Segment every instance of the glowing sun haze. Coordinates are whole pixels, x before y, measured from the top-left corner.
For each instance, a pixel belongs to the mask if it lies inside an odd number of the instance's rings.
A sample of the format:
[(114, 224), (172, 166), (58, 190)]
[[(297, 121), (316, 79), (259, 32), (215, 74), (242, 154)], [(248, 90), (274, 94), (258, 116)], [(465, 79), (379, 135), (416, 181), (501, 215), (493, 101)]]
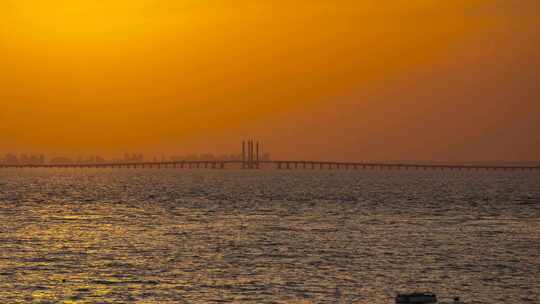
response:
[(540, 0), (427, 0), (357, 1), (303, 0), (296, 1), (190, 0), (2, 0), (0, 6), (0, 152), (36, 152), (74, 155), (103, 154), (108, 156), (139, 150), (148, 155), (211, 151), (216, 153), (237, 151), (240, 139), (247, 137), (259, 137), (276, 157), (314, 159), (369, 160), (425, 159), (454, 161), (471, 160), (537, 160), (540, 153), (540, 76), (538, 72), (540, 67)]

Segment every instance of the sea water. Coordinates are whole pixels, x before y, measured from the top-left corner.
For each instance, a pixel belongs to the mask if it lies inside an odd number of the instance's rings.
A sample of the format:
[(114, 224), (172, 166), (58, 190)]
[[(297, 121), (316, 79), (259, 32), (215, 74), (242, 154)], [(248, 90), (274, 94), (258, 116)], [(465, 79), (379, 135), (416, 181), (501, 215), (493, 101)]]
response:
[(0, 303), (347, 303), (392, 303), (397, 292), (433, 291), (441, 298), (459, 296), (468, 303), (540, 303), (540, 172), (400, 171), (286, 171), (264, 170), (259, 171), (150, 169), (1, 169), (0, 174)]

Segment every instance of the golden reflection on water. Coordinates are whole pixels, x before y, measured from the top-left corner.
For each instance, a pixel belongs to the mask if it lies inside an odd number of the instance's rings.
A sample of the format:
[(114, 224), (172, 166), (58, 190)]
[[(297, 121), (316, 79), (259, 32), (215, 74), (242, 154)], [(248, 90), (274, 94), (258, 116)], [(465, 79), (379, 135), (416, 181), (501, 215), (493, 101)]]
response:
[(534, 298), (540, 296), (540, 289), (532, 283), (539, 275), (537, 253), (540, 236), (538, 176), (514, 175), (471, 176), (467, 175), (444, 176), (427, 172), (371, 173), (324, 175), (317, 173), (282, 176), (274, 173), (183, 173), (147, 171), (74, 173), (38, 171), (19, 177), (4, 174), (0, 197), (0, 303), (209, 303), (218, 301), (256, 303), (335, 303), (337, 297), (352, 303), (388, 303), (396, 291), (416, 289), (433, 290), (444, 295), (474, 296), (485, 302), (503, 296), (509, 299)]

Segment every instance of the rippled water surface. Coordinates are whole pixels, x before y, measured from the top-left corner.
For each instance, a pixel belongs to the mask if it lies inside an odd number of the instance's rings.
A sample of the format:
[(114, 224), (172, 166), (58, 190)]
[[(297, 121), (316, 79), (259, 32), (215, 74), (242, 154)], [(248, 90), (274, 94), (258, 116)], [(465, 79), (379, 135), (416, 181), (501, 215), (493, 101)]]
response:
[(205, 303), (228, 302), (259, 303), (391, 303), (396, 291), (431, 290), (444, 297), (459, 295), (469, 303), (540, 303), (540, 174), (533, 172), (492, 172), (364, 171), (352, 172), (220, 171), (140, 170), (59, 170), (0, 170), (0, 303)]

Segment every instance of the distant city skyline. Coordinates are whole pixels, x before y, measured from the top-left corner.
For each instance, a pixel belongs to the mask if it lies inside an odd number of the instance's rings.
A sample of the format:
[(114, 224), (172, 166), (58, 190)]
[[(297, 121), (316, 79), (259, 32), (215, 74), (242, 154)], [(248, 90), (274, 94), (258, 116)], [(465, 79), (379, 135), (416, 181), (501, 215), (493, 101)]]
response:
[[(195, 161), (199, 160), (203, 161), (226, 160), (242, 160), (242, 153), (221, 154), (205, 153), (192, 153), (184, 155), (167, 155), (163, 154), (158, 156), (149, 156), (145, 157), (143, 153), (125, 153), (123, 157), (115, 157), (109, 158), (98, 155), (79, 156), (75, 157), (63, 156), (51, 156), (49, 157), (45, 154), (7, 153), (4, 155), (0, 156), (0, 164), (9, 165), (33, 165), (56, 164), (83, 164), (106, 163), (131, 163), (154, 162), (181, 161)], [(270, 153), (263, 153), (260, 160), (271, 160)]]

